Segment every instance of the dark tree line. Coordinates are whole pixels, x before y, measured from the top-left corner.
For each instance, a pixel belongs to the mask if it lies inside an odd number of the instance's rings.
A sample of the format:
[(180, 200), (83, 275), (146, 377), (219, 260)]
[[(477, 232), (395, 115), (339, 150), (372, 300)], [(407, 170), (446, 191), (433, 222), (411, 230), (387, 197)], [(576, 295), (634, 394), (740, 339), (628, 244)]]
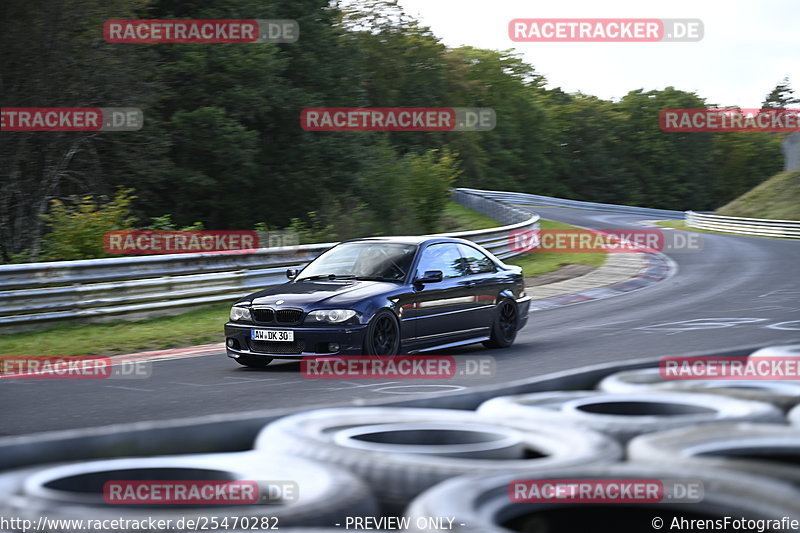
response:
[[(247, 229), (256, 226), (284, 227), (293, 221), (332, 229), (339, 238), (362, 234), (433, 230), (447, 188), (452, 185), (521, 191), (579, 199), (666, 208), (707, 210), (725, 203), (782, 169), (779, 134), (664, 133), (659, 129), (658, 112), (665, 107), (703, 107), (709, 105), (701, 96), (669, 87), (661, 91), (633, 90), (616, 102), (545, 88), (545, 79), (511, 52), (469, 48), (449, 49), (389, 0), (368, 0), (344, 6), (322, 0), (5, 0), (0, 3), (0, 101), (3, 106), (134, 106), (144, 109), (146, 125), (139, 133), (0, 133), (0, 248), (4, 260), (23, 251), (35, 259), (48, 228), (43, 217), (54, 201), (74, 196), (112, 197), (120, 187), (135, 191), (134, 214), (143, 224), (168, 214), (178, 226), (201, 222), (208, 229)], [(110, 18), (296, 19), (302, 29), (299, 41), (287, 44), (139, 45), (106, 43), (102, 38), (102, 22)], [(320, 106), (493, 107), (498, 123), (492, 132), (382, 133), (305, 132), (298, 123), (301, 109)], [(765, 105), (792, 101), (787, 79), (771, 93)]]

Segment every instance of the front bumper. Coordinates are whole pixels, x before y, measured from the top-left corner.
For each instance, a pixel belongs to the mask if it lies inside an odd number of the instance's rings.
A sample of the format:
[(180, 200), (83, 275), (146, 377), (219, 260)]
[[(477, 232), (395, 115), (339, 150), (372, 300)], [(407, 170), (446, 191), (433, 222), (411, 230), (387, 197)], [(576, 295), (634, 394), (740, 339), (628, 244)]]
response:
[(518, 311), (520, 318), (518, 328), (519, 331), (527, 324), (529, 316), (530, 305), (532, 300), (532, 296), (526, 296), (516, 300)]
[[(361, 355), (364, 337), (367, 325), (314, 327), (259, 326), (251, 324), (229, 322), (224, 325), (227, 355), (232, 358), (237, 358), (242, 355), (253, 356), (264, 356), (277, 359), (299, 359), (309, 356), (344, 355)], [(251, 329), (280, 330), (290, 330), (294, 332), (294, 342), (280, 342), (251, 341)], [(339, 350), (331, 351), (330, 344), (339, 344)]]

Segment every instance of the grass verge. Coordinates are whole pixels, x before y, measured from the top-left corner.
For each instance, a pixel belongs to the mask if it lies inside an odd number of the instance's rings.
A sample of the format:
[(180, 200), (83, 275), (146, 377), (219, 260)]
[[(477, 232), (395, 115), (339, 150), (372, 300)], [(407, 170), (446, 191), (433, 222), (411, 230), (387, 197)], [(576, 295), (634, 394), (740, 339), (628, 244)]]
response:
[(217, 304), (170, 317), (159, 317), (144, 321), (101, 324), (64, 324), (41, 330), (0, 335), (0, 355), (111, 355), (223, 342), (222, 324), (227, 320), (231, 304)]
[(468, 230), (474, 230), (485, 229), (498, 226), (498, 222), (491, 218), (474, 211), (452, 201), (449, 201), (446, 205), (439, 224), (439, 231), (443, 233)]
[(690, 231), (705, 233), (730, 234), (730, 233), (709, 230), (705, 230), (696, 228), (689, 227), (684, 220), (663, 220), (661, 221), (653, 221), (653, 223), (661, 227)]
[[(569, 265), (585, 265), (595, 267), (602, 266), (605, 262), (607, 253), (528, 253), (510, 259), (505, 263), (521, 266), (525, 277), (533, 277), (552, 272)], [(540, 226), (541, 230), (562, 229), (578, 229), (574, 226), (556, 221), (540, 220)]]

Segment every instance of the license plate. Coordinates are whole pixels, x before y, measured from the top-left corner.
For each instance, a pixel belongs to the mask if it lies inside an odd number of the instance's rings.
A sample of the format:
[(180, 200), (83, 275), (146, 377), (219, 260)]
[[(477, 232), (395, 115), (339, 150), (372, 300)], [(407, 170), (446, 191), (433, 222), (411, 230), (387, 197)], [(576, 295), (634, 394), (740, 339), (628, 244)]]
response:
[(292, 342), (294, 339), (294, 332), (290, 330), (275, 330), (253, 329), (251, 331), (251, 339), (261, 341), (284, 342)]

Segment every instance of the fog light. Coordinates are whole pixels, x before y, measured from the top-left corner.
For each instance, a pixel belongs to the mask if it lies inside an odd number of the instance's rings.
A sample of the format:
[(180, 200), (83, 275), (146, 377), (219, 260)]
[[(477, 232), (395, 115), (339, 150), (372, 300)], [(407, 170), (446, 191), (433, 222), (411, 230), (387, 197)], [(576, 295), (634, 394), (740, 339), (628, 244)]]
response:
[(337, 343), (329, 343), (328, 348), (330, 353), (337, 352), (338, 352), (340, 348), (340, 345)]
[(234, 345), (234, 341), (232, 338), (228, 338), (226, 342), (227, 346), (232, 348)]

